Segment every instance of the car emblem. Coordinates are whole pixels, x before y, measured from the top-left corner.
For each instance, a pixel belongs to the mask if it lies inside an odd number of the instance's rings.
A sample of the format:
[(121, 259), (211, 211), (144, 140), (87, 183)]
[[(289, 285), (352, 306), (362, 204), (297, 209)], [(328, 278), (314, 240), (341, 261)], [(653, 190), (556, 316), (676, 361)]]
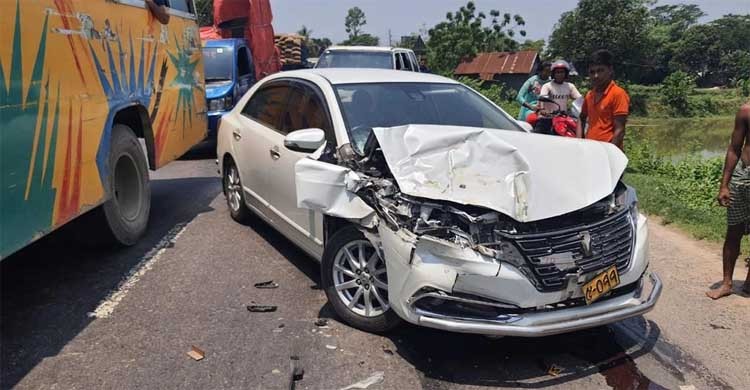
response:
[(585, 258), (586, 257), (590, 257), (594, 254), (593, 253), (591, 242), (591, 234), (587, 231), (583, 231), (585, 232), (580, 233), (581, 241), (581, 247)]

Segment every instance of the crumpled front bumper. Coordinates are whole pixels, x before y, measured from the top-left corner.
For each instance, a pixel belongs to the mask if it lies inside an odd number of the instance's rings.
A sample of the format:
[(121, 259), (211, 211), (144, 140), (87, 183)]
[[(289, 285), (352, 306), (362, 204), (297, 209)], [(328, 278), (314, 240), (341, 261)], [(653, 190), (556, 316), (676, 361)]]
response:
[[(611, 294), (590, 305), (583, 305), (580, 285), (594, 275), (588, 275), (580, 280), (571, 280), (568, 287), (562, 291), (540, 292), (518, 268), (506, 263), (499, 263), (469, 248), (462, 248), (442, 240), (426, 237), (417, 237), (404, 230), (394, 231), (380, 224), (377, 235), (369, 235), (381, 252), (388, 269), (389, 302), (394, 311), (405, 320), (414, 324), (457, 332), (504, 336), (537, 337), (569, 332), (604, 325), (646, 313), (654, 307), (662, 291), (662, 284), (658, 276), (648, 272), (648, 228), (645, 217), (640, 215), (634, 223), (636, 232), (630, 265), (620, 275), (620, 286)], [(471, 315), (455, 310), (443, 310), (441, 306), (432, 306), (426, 298), (434, 299), (438, 302), (458, 302), (462, 305), (469, 305), (479, 309)]]
[(637, 288), (634, 293), (612, 298), (586, 306), (582, 306), (536, 313), (514, 314), (492, 320), (465, 319), (442, 316), (415, 309), (416, 323), (425, 326), (455, 332), (524, 337), (538, 337), (570, 332), (608, 324), (643, 314), (653, 309), (662, 291), (662, 282), (656, 274), (650, 273), (640, 281), (642, 285)]

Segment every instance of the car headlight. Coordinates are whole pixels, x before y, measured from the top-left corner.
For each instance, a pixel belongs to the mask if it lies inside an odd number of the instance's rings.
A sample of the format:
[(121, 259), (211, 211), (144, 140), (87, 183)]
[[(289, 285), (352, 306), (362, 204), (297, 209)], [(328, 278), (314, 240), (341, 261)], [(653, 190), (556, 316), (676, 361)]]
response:
[(231, 95), (227, 95), (222, 97), (214, 99), (209, 100), (209, 111), (222, 111), (227, 110), (231, 108), (233, 104), (233, 99)]

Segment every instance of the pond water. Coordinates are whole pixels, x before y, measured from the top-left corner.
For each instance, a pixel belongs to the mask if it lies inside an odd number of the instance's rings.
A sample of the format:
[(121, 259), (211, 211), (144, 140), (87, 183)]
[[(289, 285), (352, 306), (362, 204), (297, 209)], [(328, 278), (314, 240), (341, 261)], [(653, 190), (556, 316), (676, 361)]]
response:
[(637, 142), (644, 140), (652, 144), (659, 155), (678, 160), (692, 154), (697, 154), (704, 158), (709, 158), (723, 156), (726, 151), (734, 125), (734, 117), (726, 117), (696, 118), (660, 118), (656, 119), (640, 118), (629, 120), (626, 132), (626, 142)]

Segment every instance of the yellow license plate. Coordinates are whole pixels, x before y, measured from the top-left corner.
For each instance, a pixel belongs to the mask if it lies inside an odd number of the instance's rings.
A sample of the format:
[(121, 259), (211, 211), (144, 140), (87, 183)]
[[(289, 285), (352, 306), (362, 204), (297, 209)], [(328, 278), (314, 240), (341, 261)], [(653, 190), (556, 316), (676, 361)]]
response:
[(616, 266), (613, 265), (603, 272), (597, 275), (583, 286), (583, 290), (586, 304), (591, 304), (605, 294), (613, 289), (620, 284), (620, 278)]

